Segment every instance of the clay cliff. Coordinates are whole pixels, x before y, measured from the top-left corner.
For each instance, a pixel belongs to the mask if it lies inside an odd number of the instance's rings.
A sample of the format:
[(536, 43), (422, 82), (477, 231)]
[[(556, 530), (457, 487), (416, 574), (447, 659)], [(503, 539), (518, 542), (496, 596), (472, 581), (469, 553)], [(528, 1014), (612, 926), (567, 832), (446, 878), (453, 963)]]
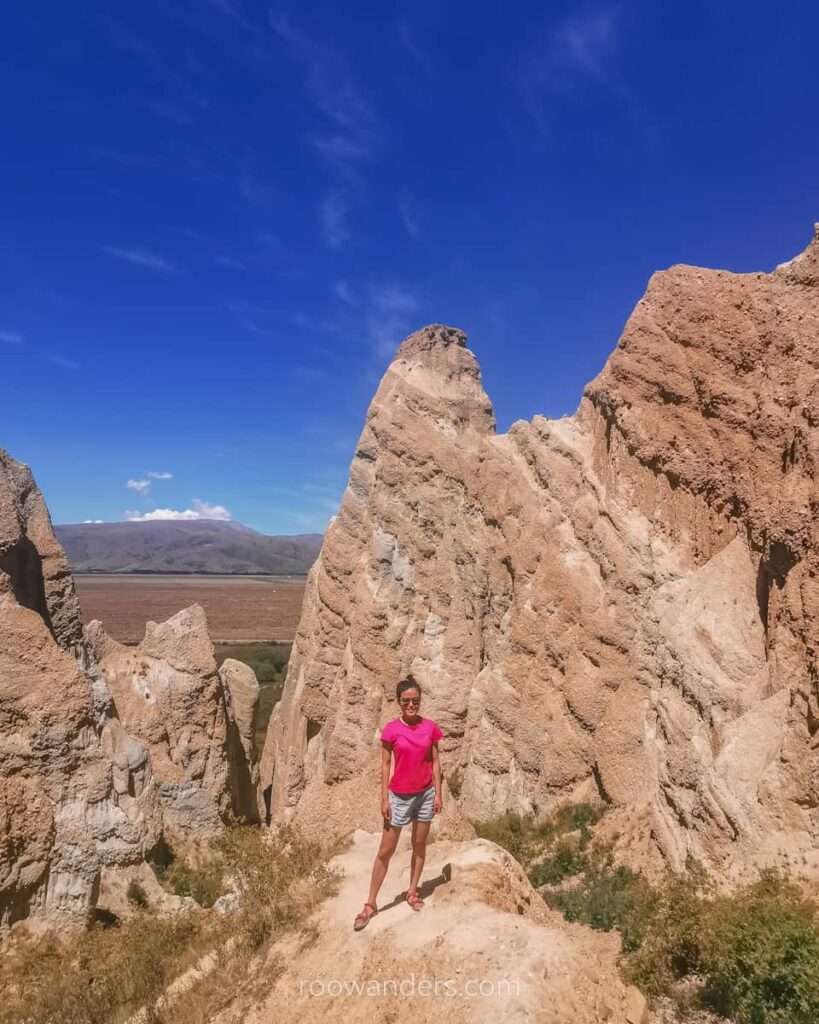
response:
[(255, 751), (246, 745), (258, 693), (246, 673), (218, 674), (202, 610), (194, 606), (161, 625), (150, 623), (142, 647), (128, 651), (107, 638), (99, 624), (93, 624), (85, 641), (73, 582), (42, 497), (28, 469), (0, 450), (0, 928), (31, 915), (42, 916), (53, 922), (86, 920), (96, 905), (102, 870), (140, 863), (163, 838), (175, 841), (210, 833), (237, 816), (257, 820)]
[(309, 581), (282, 701), (271, 718), (261, 773), (273, 815), (343, 827), (377, 828), (378, 729), (394, 713), (395, 680), (411, 670), (424, 686), (424, 712), (442, 724), (444, 771), (461, 775), (459, 810), (481, 819), (507, 809), (539, 814), (568, 799), (601, 799), (613, 806), (607, 820), (624, 856), (645, 865), (680, 867), (691, 853), (725, 875), (797, 855), (814, 864), (819, 824), (818, 694), (815, 664), (817, 565), (815, 453), (819, 444), (819, 233), (804, 253), (770, 273), (741, 274), (680, 266), (655, 274), (602, 373), (587, 387), (575, 416), (552, 420), (537, 416), (498, 435), (477, 362), (460, 330), (435, 324), (405, 339), (373, 398), (353, 460), (348, 485)]

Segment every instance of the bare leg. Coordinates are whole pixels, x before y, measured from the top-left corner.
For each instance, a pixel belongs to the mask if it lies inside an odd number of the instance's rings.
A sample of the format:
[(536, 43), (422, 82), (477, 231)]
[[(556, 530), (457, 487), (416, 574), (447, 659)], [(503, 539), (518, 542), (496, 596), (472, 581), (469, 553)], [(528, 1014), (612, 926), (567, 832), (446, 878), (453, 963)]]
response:
[(409, 892), (415, 892), (417, 888), (424, 865), (427, 840), (431, 822), (414, 820), (412, 830), (412, 843), (411, 874)]
[(390, 826), (385, 828), (382, 833), (381, 843), (374, 862), (372, 870), (368, 901), (375, 906), (378, 893), (386, 875), (390, 861), (395, 851), (401, 830), (399, 827)]

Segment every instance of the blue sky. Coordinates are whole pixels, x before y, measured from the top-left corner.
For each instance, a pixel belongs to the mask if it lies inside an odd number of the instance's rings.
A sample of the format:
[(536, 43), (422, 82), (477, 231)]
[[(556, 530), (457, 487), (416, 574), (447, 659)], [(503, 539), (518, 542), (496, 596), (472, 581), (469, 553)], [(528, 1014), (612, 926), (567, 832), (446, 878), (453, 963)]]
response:
[(681, 262), (743, 270), (769, 269), (803, 249), (819, 216), (819, 10), (815, 3), (565, 3), (435, 2), (272, 5), (240, 0), (143, 0), (138, 4), (36, 2), (8, 6), (0, 39), (2, 158), (0, 162), (0, 445), (32, 466), (56, 521), (115, 520), (161, 508), (194, 515), (228, 515), (266, 532), (294, 533), (322, 529), (338, 502), (368, 402), (400, 338), (428, 321), (466, 329), (503, 429), (518, 418), (573, 412), (585, 382), (598, 373), (653, 270)]

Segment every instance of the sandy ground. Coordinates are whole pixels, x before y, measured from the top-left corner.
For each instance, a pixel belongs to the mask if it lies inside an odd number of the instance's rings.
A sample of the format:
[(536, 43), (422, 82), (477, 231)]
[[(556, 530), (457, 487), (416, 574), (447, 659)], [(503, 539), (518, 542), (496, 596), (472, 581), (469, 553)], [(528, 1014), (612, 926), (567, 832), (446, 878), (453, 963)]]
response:
[(302, 578), (250, 577), (211, 577), (120, 575), (76, 575), (75, 580), (85, 623), (97, 618), (102, 621), (108, 633), (120, 642), (133, 643), (143, 639), (146, 621), (162, 622), (182, 609), (196, 603), (202, 605), (207, 616), (210, 634), (213, 642), (245, 642), (268, 641), (292, 642), (299, 619), (305, 584)]
[(344, 875), (338, 894), (325, 902), (301, 932), (273, 948), (287, 965), (283, 975), (270, 971), (271, 987), (260, 1001), (239, 996), (231, 1007), (211, 1019), (210, 1024), (314, 1024), (323, 1021), (351, 1024), (439, 1024), (530, 1022), (553, 1024), (625, 1024), (631, 1017), (626, 1008), (629, 994), (618, 978), (615, 964), (619, 943), (615, 936), (568, 924), (545, 907), (516, 862), (497, 846), (484, 840), (435, 842), (429, 845), (421, 891), (426, 905), (417, 913), (404, 900), (410, 860), (409, 835), (403, 835), (379, 897), (379, 912), (360, 933), (352, 930), (354, 915), (361, 909), (379, 836), (358, 829), (351, 849), (334, 860)]

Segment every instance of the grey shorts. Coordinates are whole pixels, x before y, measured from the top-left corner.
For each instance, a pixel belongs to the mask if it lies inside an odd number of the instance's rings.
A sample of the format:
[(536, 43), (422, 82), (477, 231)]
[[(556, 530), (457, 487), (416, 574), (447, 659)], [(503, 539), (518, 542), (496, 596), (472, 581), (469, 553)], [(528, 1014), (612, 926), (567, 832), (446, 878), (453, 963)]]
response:
[(412, 794), (397, 794), (388, 789), (388, 797), (390, 809), (390, 825), (394, 827), (402, 827), (408, 824), (411, 820), (426, 821), (432, 821), (434, 814), (434, 804), (435, 790), (434, 785), (422, 791)]

